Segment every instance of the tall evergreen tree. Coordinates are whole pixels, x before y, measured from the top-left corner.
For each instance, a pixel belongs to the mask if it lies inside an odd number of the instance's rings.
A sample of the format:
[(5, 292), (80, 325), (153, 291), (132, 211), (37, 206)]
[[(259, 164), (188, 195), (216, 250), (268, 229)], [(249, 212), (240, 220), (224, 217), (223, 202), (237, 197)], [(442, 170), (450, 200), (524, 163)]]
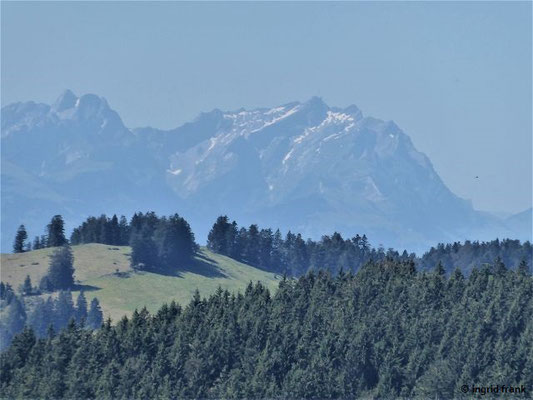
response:
[(14, 242), (13, 249), (14, 253), (21, 253), (25, 251), (25, 242), (28, 236), (24, 225), (20, 225), (17, 231)]
[(72, 288), (74, 285), (74, 269), (73, 265), (74, 259), (72, 251), (69, 245), (65, 244), (52, 253), (47, 276), (48, 279), (53, 288), (63, 290)]
[(85, 322), (87, 318), (88, 313), (87, 306), (87, 301), (83, 291), (80, 291), (80, 292), (77, 298), (76, 305), (76, 321), (79, 323)]
[(228, 231), (230, 230), (230, 224), (227, 216), (219, 216), (216, 221), (208, 235), (207, 243), (207, 247), (213, 251), (220, 254), (229, 255)]
[(67, 242), (64, 232), (64, 223), (63, 219), (61, 215), (55, 215), (50, 222), (47, 227), (48, 238), (47, 239), (47, 247), (56, 247), (65, 245)]
[(65, 291), (60, 291), (57, 299), (54, 305), (54, 327), (59, 330), (67, 326), (71, 318), (75, 318), (75, 310), (72, 297), (72, 294), (69, 290)]
[(41, 246), (40, 238), (39, 236), (35, 236), (33, 243), (33, 249), (36, 250), (43, 248)]
[(189, 225), (186, 221), (177, 214), (176, 214), (167, 219), (165, 217), (161, 220), (155, 233), (154, 237), (158, 247), (158, 262), (163, 269), (170, 269), (184, 266), (191, 261), (196, 249), (193, 235)]
[(125, 216), (121, 216), (119, 222), (119, 243), (117, 244), (124, 246), (128, 245), (130, 241), (130, 229), (129, 225)]
[(30, 295), (33, 293), (33, 289), (30, 277), (29, 275), (26, 275), (26, 277), (22, 286), (22, 294), (26, 296)]
[(103, 314), (100, 307), (98, 300), (94, 297), (91, 302), (90, 307), (87, 318), (87, 326), (92, 329), (97, 329), (101, 327), (103, 320)]
[(134, 231), (132, 234), (130, 244), (132, 250), (131, 253), (131, 265), (133, 268), (152, 269), (158, 265), (157, 248), (152, 236), (150, 226), (143, 226), (140, 231)]

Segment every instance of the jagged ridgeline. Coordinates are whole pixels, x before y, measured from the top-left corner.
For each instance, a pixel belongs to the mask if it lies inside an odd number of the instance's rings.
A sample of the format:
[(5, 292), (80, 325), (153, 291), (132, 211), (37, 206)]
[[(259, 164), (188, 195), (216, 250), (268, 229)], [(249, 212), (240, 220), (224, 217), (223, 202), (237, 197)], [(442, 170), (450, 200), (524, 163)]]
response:
[(206, 299), (197, 294), (185, 308), (174, 303), (164, 306), (154, 315), (142, 310), (114, 325), (106, 322), (101, 329), (93, 333), (71, 324), (59, 334), (38, 340), (29, 328), (16, 337), (8, 350), (1, 355), (2, 373), (0, 397), (5, 398), (396, 398), (469, 398), (461, 392), (461, 385), (485, 385), (489, 382), (528, 388), (529, 397), (533, 383), (533, 280), (524, 267), (514, 272), (501, 265), (474, 268), (467, 278), (458, 269), (448, 278), (441, 267), (429, 272), (417, 272), (412, 262), (385, 261), (367, 264), (356, 274), (310, 273), (295, 280), (283, 280), (274, 295), (261, 284), (250, 284), (242, 295), (220, 290)]
[(27, 102), (6, 105), (1, 109), (2, 183), (3, 202), (1, 246), (4, 250), (10, 247), (13, 233), (22, 222), (30, 230), (39, 229), (53, 213), (61, 214), (70, 221), (79, 221), (80, 215), (91, 215), (120, 206), (120, 212), (130, 216), (142, 204), (161, 215), (169, 214), (173, 206), (194, 222), (196, 235), (203, 243), (216, 216), (228, 213), (239, 221), (255, 222), (263, 226), (279, 227), (284, 232), (295, 228), (305, 236), (318, 240), (322, 234), (338, 231), (350, 237), (363, 233), (385, 245), (420, 252), (433, 243), (465, 239), (490, 240), (498, 236), (531, 241), (531, 209), (504, 219), (475, 210), (470, 202), (457, 196), (447, 187), (433, 167), (430, 159), (415, 147), (408, 134), (392, 121), (383, 121), (364, 114), (357, 106), (339, 107), (329, 105), (319, 98), (250, 110), (215, 110), (205, 113), (175, 129), (163, 130), (148, 127), (136, 129), (126, 127), (118, 114), (105, 99), (93, 94), (76, 95), (67, 90), (51, 105)]

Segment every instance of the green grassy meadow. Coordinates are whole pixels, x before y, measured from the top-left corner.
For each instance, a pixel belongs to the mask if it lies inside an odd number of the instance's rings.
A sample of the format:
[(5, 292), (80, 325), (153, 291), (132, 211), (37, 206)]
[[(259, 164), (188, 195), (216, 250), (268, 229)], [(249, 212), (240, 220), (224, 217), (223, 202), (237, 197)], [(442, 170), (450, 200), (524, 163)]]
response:
[[(124, 315), (130, 315), (136, 309), (145, 307), (153, 313), (163, 304), (174, 300), (185, 306), (197, 288), (203, 296), (207, 296), (215, 291), (219, 286), (232, 292), (242, 291), (250, 281), (260, 281), (273, 291), (277, 288), (280, 276), (250, 266), (221, 255), (216, 254), (202, 247), (192, 264), (170, 276), (148, 272), (137, 272), (130, 268), (129, 262), (130, 246), (114, 246), (99, 244), (86, 244), (72, 247), (74, 255), (75, 278), (77, 285), (83, 289), (89, 302), (94, 297), (99, 299), (105, 318), (111, 317), (115, 322)], [(35, 287), (47, 271), (52, 247), (19, 254), (2, 254), (0, 276), (1, 280), (12, 285), (15, 291), (23, 282), (27, 274)], [(79, 291), (73, 291), (74, 302)]]

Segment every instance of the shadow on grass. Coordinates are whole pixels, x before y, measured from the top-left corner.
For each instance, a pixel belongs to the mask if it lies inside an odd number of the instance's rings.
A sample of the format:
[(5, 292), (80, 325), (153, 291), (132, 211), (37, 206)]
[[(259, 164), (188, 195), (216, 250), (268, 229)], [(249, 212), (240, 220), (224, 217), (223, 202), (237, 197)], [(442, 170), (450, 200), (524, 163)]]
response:
[(73, 291), (82, 291), (87, 292), (100, 290), (102, 288), (98, 287), (89, 285), (77, 284), (75, 284), (72, 288)]
[(225, 278), (228, 276), (218, 267), (218, 263), (214, 260), (208, 257), (199, 254), (193, 261), (189, 267), (181, 268), (180, 271), (185, 272), (189, 272), (201, 275), (206, 277), (213, 278)]
[(202, 254), (196, 254), (195, 258), (186, 266), (180, 267), (172, 271), (155, 269), (145, 270), (146, 271), (136, 269), (136, 273), (151, 272), (159, 275), (183, 278), (183, 273), (187, 272), (196, 274), (210, 278), (225, 278), (228, 276), (218, 267), (218, 263), (214, 260)]

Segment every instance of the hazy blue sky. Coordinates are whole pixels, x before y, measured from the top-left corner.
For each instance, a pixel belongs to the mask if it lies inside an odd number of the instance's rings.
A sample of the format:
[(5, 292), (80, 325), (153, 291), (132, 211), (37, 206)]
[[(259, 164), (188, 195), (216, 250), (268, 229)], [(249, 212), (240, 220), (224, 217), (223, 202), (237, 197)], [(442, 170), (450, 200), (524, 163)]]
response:
[(191, 119), (201, 111), (269, 106), (319, 95), (330, 105), (345, 106), (355, 103), (368, 115), (394, 121), (410, 135), (416, 147), (427, 154), (446, 184), (461, 197), (471, 199), (477, 209), (516, 212), (532, 206), (532, 151), (531, 2), (355, 3), (91, 3), (68, 2), (18, 3), (3, 1), (2, 6), (1, 96), (3, 105), (16, 101), (30, 100), (51, 103), (63, 89), (70, 88), (78, 94), (90, 92), (105, 96), (129, 127), (148, 126), (171, 128)]

